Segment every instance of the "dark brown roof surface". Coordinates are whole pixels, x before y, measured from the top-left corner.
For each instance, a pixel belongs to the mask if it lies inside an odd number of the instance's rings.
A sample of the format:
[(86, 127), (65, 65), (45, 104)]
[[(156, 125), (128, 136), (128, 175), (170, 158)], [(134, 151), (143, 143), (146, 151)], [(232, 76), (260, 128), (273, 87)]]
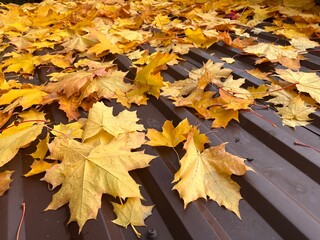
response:
[[(264, 120), (249, 112), (241, 112), (240, 123), (233, 122), (225, 129), (210, 129), (211, 122), (199, 119), (191, 110), (184, 108), (176, 108), (168, 99), (161, 97), (157, 100), (152, 98), (147, 106), (132, 107), (146, 128), (160, 128), (166, 119), (172, 120), (176, 123), (185, 118), (189, 119), (190, 123), (199, 125), (202, 132), (208, 134), (213, 145), (228, 141), (227, 151), (250, 160), (246, 163), (256, 171), (249, 172), (243, 177), (233, 177), (241, 185), (241, 193), (244, 199), (240, 203), (241, 221), (234, 214), (211, 201), (198, 200), (192, 203), (184, 210), (182, 201), (176, 191), (171, 191), (173, 175), (179, 166), (174, 152), (168, 148), (159, 147), (155, 148), (146, 147), (147, 153), (160, 156), (151, 162), (150, 167), (132, 172), (132, 176), (141, 184), (142, 193), (149, 205), (155, 204), (153, 215), (146, 220), (147, 227), (137, 227), (142, 234), (141, 239), (151, 239), (153, 228), (157, 233), (156, 239), (166, 240), (173, 239), (203, 239), (320, 239), (320, 209), (319, 205), (320, 195), (320, 154), (311, 149), (293, 144), (297, 140), (320, 148), (320, 111), (312, 115), (313, 123), (305, 127), (299, 127), (294, 130), (282, 125), (280, 118), (270, 109), (255, 109), (255, 111), (277, 124), (276, 129)], [(7, 168), (16, 170), (11, 188), (0, 200), (0, 240), (15, 240), (21, 214), (21, 203), (26, 202), (26, 213), (20, 235), (20, 240), (71, 239), (101, 240), (112, 239), (137, 239), (132, 229), (119, 227), (111, 222), (115, 217), (112, 211), (112, 206), (105, 195), (102, 200), (102, 207), (99, 211), (97, 219), (88, 221), (79, 236), (76, 223), (68, 224), (69, 212), (67, 205), (55, 211), (43, 211), (49, 203), (54, 192), (50, 190), (46, 183), (40, 181), (41, 176), (26, 178), (22, 176), (29, 170), (28, 163), (32, 163), (32, 158), (24, 153), (35, 147), (31, 146), (20, 152), (15, 159), (6, 165)], [(189, 75), (187, 71), (200, 66), (209, 59), (219, 63), (221, 57), (234, 57), (239, 51), (219, 43), (206, 50), (193, 49), (186, 57), (187, 61), (169, 68), (164, 74), (166, 80), (182, 79)], [(256, 58), (249, 56), (236, 55), (237, 62), (231, 65), (224, 65), (233, 70), (234, 75), (246, 78), (249, 85), (260, 85), (261, 81), (241, 70), (251, 68)], [(306, 54), (307, 60), (302, 61), (302, 71), (320, 70), (320, 53)], [(49, 110), (55, 123), (67, 121), (64, 115), (56, 106), (51, 106)], [(128, 70), (130, 63), (125, 56), (117, 56), (117, 63), (122, 70)], [(274, 41), (274, 36), (261, 32), (259, 41)], [(116, 103), (105, 101), (105, 105), (112, 106), (118, 111), (124, 109)], [(35, 81), (41, 80), (45, 72), (38, 72)], [(285, 39), (277, 42), (285, 44)], [(265, 70), (271, 66), (264, 64)], [(133, 73), (129, 73), (128, 77), (134, 77)]]

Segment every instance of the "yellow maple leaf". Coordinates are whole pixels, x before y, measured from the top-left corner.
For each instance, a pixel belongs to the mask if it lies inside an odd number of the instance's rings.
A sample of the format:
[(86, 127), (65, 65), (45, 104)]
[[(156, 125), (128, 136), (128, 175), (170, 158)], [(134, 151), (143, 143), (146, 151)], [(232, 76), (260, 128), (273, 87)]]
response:
[(34, 160), (31, 166), (30, 165), (31, 169), (28, 173), (24, 174), (25, 177), (28, 177), (45, 172), (45, 171), (53, 166), (54, 166), (55, 163), (50, 163), (44, 160), (45, 159), (41, 159), (39, 160)]
[(113, 207), (113, 211), (117, 214), (117, 219), (113, 220), (112, 222), (118, 225), (122, 226), (126, 228), (130, 224), (138, 238), (142, 235), (135, 229), (135, 226), (146, 226), (144, 222), (144, 221), (148, 216), (152, 215), (152, 210), (154, 206), (145, 206), (141, 204), (141, 199), (139, 198), (128, 198), (126, 202), (123, 205), (112, 202)]
[(220, 86), (217, 87), (221, 87), (221, 88), (234, 96), (245, 99), (250, 99), (251, 97), (251, 96), (250, 92), (246, 89), (240, 87), (245, 83), (245, 79), (244, 78), (240, 78), (236, 80), (234, 80), (232, 75), (230, 75), (225, 81), (218, 85)]
[(2, 69), (5, 68), (4, 73), (8, 72), (12, 72), (26, 74), (32, 74), (34, 70), (37, 60), (39, 57), (38, 56), (34, 56), (30, 53), (22, 54), (21, 55), (17, 53), (10, 53), (11, 57), (8, 59), (3, 61), (3, 63), (1, 66)]
[(147, 144), (151, 146), (162, 146), (175, 147), (180, 143), (185, 140), (186, 140), (186, 136), (189, 131), (190, 131), (192, 126), (189, 123), (187, 119), (185, 119), (179, 123), (176, 127), (174, 127), (172, 121), (167, 120), (163, 125), (162, 130), (162, 132), (158, 132), (157, 130), (153, 129), (148, 129), (147, 136), (147, 137), (151, 140), (146, 143)]
[(30, 155), (34, 158), (34, 160), (31, 166), (30, 165), (31, 169), (28, 173), (24, 174), (25, 177), (33, 176), (34, 175), (44, 172), (48, 169), (52, 167), (55, 163), (50, 163), (45, 161), (44, 159), (48, 151), (49, 135), (48, 133), (46, 136), (46, 138), (40, 140), (38, 144), (37, 145), (37, 150)]
[(188, 40), (189, 40), (193, 43), (198, 47), (202, 47), (209, 48), (213, 43), (218, 42), (218, 37), (216, 36), (209, 38), (205, 36), (200, 28), (196, 28), (195, 30), (190, 29), (192, 28), (188, 28), (185, 30), (185, 34)]
[[(263, 57), (272, 62), (280, 62), (281, 64), (285, 66), (296, 70), (300, 68), (300, 64), (301, 54), (300, 56), (298, 50), (294, 48), (291, 46), (284, 46), (276, 45), (269, 43), (258, 43), (258, 44), (250, 46), (247, 47), (242, 50), (247, 53), (254, 54), (260, 57)], [(259, 59), (256, 63), (260, 63)]]
[(18, 126), (13, 126), (4, 130), (0, 136), (0, 167), (8, 162), (16, 155), (20, 148), (23, 148), (29, 145), (33, 141), (34, 141), (41, 132), (43, 128), (44, 124), (42, 123), (25, 122), (25, 123), (21, 122)]
[(269, 77), (268, 76), (272, 73), (268, 72), (263, 72), (259, 69), (257, 68), (256, 68), (249, 70), (244, 70), (248, 73), (259, 79), (270, 81), (271, 81), (273, 80)]
[(89, 111), (88, 119), (84, 130), (83, 137), (83, 141), (87, 140), (88, 138), (92, 137), (97, 134), (102, 130), (103, 130), (115, 137), (125, 133), (139, 131), (143, 131), (144, 129), (143, 125), (137, 123), (139, 120), (136, 115), (136, 111), (131, 111), (125, 110), (121, 112), (116, 116), (113, 115), (113, 108), (105, 106), (103, 102), (96, 102)]
[(9, 171), (7, 170), (3, 172), (0, 172), (0, 196), (3, 196), (6, 191), (10, 188), (10, 184), (13, 180), (12, 181), (11, 177), (14, 172), (15, 171)]
[(62, 184), (61, 188), (53, 197), (52, 201), (45, 210), (55, 210), (68, 202), (71, 214), (69, 222), (73, 221), (77, 221), (80, 231), (87, 220), (96, 218), (97, 212), (101, 205), (101, 196), (105, 193), (124, 199), (130, 197), (142, 198), (140, 193), (139, 186), (127, 172), (135, 169), (147, 167), (149, 162), (155, 157), (145, 154), (141, 151), (132, 152), (126, 145), (127, 141), (115, 140), (107, 144), (101, 144), (96, 146), (71, 140), (64, 140), (57, 137), (49, 146), (52, 158), (62, 160), (61, 164), (58, 164), (49, 169), (43, 179), (53, 185), (53, 187)]
[(306, 49), (312, 48), (319, 47), (320, 45), (318, 42), (312, 41), (308, 38), (304, 38), (300, 37), (301, 38), (294, 38), (290, 40), (290, 44), (297, 49), (302, 51), (306, 51)]
[(239, 111), (231, 109), (227, 109), (220, 107), (210, 107), (209, 112), (208, 110), (206, 114), (204, 117), (207, 119), (214, 119), (214, 121), (212, 123), (212, 127), (215, 128), (226, 128), (229, 123), (231, 120), (235, 120), (239, 122)]
[(213, 99), (213, 105), (221, 106), (226, 109), (238, 110), (245, 109), (250, 109), (250, 105), (255, 101), (251, 98), (247, 99), (244, 99), (236, 97), (221, 89), (219, 89), (219, 97)]
[(65, 94), (68, 98), (75, 94), (79, 92), (82, 87), (89, 81), (90, 81), (95, 77), (95, 73), (91, 71), (79, 70), (78, 71), (69, 73), (60, 72), (60, 73), (53, 74), (50, 80), (53, 81), (44, 87), (44, 90), (50, 93), (57, 93), (61, 92)]
[(286, 125), (293, 128), (297, 126), (304, 126), (310, 123), (310, 120), (313, 120), (308, 116), (312, 113), (316, 111), (316, 107), (313, 107), (307, 104), (303, 101), (299, 95), (296, 95), (290, 102), (287, 106), (281, 107), (276, 107), (278, 112), (283, 120), (283, 125)]
[(86, 51), (96, 44), (97, 42), (96, 40), (89, 36), (89, 34), (82, 35), (76, 34), (71, 34), (70, 38), (64, 43), (62, 44), (67, 52), (68, 51), (76, 50), (80, 52), (82, 52)]
[(108, 35), (96, 30), (92, 30), (91, 32), (91, 36), (97, 38), (99, 42), (97, 43), (88, 50), (88, 53), (94, 53), (98, 56), (105, 52), (117, 53), (122, 53), (122, 51), (115, 43), (110, 40), (111, 39), (113, 38), (112, 35)]
[(46, 92), (41, 89), (41, 87), (32, 85), (32, 88), (14, 89), (12, 89), (6, 93), (0, 96), (0, 105), (3, 105), (12, 104), (15, 106), (19, 105), (23, 107), (23, 109), (26, 109), (34, 105), (37, 105), (42, 104), (42, 98), (46, 96), (47, 94)]
[(260, 85), (257, 88), (253, 87), (248, 87), (247, 89), (250, 93), (252, 98), (257, 99), (262, 99), (264, 97), (269, 95), (268, 91), (268, 87), (264, 84)]
[(207, 199), (207, 195), (211, 199), (217, 202), (220, 206), (224, 206), (235, 213), (240, 219), (239, 202), (241, 198), (239, 185), (231, 179), (231, 174), (240, 175), (244, 175), (246, 171), (251, 169), (244, 164), (244, 159), (231, 154), (225, 151), (226, 142), (218, 146), (208, 148), (201, 152), (197, 149), (191, 136), (187, 139), (186, 147), (186, 153), (180, 161), (180, 169), (175, 174), (173, 182), (176, 183), (173, 188), (178, 191), (180, 196), (184, 201), (184, 207), (186, 208), (189, 203), (199, 198), (203, 198)]
[(95, 93), (99, 99), (105, 98), (106, 99), (112, 99), (117, 98), (117, 94), (128, 92), (131, 88), (131, 84), (126, 83), (124, 82), (124, 78), (127, 73), (126, 72), (118, 71), (114, 69), (110, 69), (105, 75), (99, 77), (95, 77), (85, 88), (81, 90), (82, 96), (82, 97), (86, 97), (93, 93)]
[(296, 84), (296, 88), (301, 92), (305, 92), (309, 94), (315, 100), (319, 103), (320, 103), (320, 77), (315, 73), (299, 72), (295, 72), (289, 69), (283, 70), (285, 69), (276, 69), (277, 76), (278, 76), (283, 79), (290, 83)]
[(225, 63), (231, 64), (235, 62), (235, 59), (233, 58), (228, 57), (225, 57), (221, 58), (221, 60), (227, 62)]
[(66, 114), (66, 115), (69, 120), (76, 120), (79, 118), (80, 114), (78, 110), (81, 100), (78, 98), (80, 97), (72, 96), (68, 98), (67, 97), (62, 95), (61, 97), (59, 94), (57, 98), (59, 102), (59, 109), (63, 110)]
[(87, 119), (80, 119), (76, 122), (74, 122), (66, 124), (61, 123), (58, 125), (54, 125), (53, 130), (50, 132), (55, 136), (64, 138), (67, 137), (72, 139), (77, 138), (81, 139), (83, 134), (83, 130), (82, 129), (85, 124), (86, 120)]
[(149, 86), (149, 89), (147, 93), (148, 93), (156, 97), (159, 97), (160, 91), (160, 89), (163, 85), (163, 79), (160, 73), (161, 70), (166, 68), (165, 64), (175, 58), (175, 54), (163, 53), (158, 52), (155, 56), (146, 66), (142, 68), (138, 71), (134, 80), (134, 84), (138, 85), (138, 86), (142, 85)]
[(205, 147), (205, 144), (210, 143), (210, 141), (208, 137), (204, 134), (200, 133), (200, 131), (198, 127), (193, 125), (189, 133), (187, 134), (191, 134), (193, 137), (194, 142), (196, 147), (199, 151), (203, 151)]

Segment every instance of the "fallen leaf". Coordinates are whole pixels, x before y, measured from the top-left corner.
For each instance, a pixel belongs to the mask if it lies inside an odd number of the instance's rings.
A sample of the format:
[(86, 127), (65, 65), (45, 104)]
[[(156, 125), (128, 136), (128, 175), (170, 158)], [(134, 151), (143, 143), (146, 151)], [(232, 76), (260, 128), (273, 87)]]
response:
[(9, 171), (7, 170), (3, 172), (0, 172), (0, 196), (3, 196), (6, 191), (10, 188), (10, 184), (13, 180), (12, 181), (11, 177), (14, 172), (15, 171)]
[(27, 146), (38, 137), (42, 130), (44, 125), (43, 123), (37, 123), (35, 124), (31, 122), (27, 122), (25, 123), (21, 123), (17, 126), (13, 126), (2, 131), (0, 138), (0, 167), (1, 167), (11, 160), (18, 152), (20, 148), (23, 148)]
[(128, 198), (126, 202), (123, 205), (112, 202), (112, 203), (114, 210), (113, 210), (116, 214), (117, 215), (117, 219), (113, 220), (112, 222), (118, 225), (122, 226), (126, 228), (130, 224), (138, 238), (142, 235), (135, 229), (135, 226), (146, 226), (144, 222), (144, 221), (148, 216), (152, 215), (152, 212), (153, 206), (145, 206), (141, 204), (141, 199), (139, 198)]
[(304, 126), (310, 123), (310, 120), (312, 120), (309, 116), (310, 114), (315, 112), (316, 108), (309, 105), (304, 102), (299, 95), (296, 95), (290, 102), (287, 106), (281, 107), (277, 107), (278, 112), (281, 116), (283, 125), (286, 125), (293, 128), (297, 126)]
[(276, 69), (277, 76), (278, 76), (283, 79), (290, 83), (296, 84), (297, 89), (301, 92), (305, 92), (309, 94), (315, 100), (319, 103), (320, 103), (320, 78), (316, 73), (296, 72), (293, 71), (289, 69), (283, 70), (285, 69)]
[(34, 70), (36, 61), (37, 61), (38, 57), (39, 56), (34, 56), (30, 53), (22, 54), (12, 53), (12, 55), (9, 59), (5, 60), (1, 67), (2, 69), (6, 67), (6, 70), (5, 68), (4, 73), (8, 72), (12, 72), (26, 74), (32, 74)]
[(244, 164), (244, 160), (225, 151), (225, 143), (215, 147), (211, 147), (201, 152), (196, 147), (192, 137), (189, 137), (186, 149), (186, 153), (180, 161), (180, 168), (175, 174), (173, 182), (176, 183), (173, 188), (178, 191), (180, 196), (184, 201), (184, 207), (186, 208), (189, 203), (199, 198), (207, 199), (207, 195), (211, 199), (217, 202), (220, 206), (224, 206), (235, 213), (240, 219), (239, 202), (241, 198), (239, 185), (231, 179), (231, 174), (240, 175), (244, 175), (249, 168)]
[(227, 62), (225, 63), (231, 64), (235, 62), (234, 58), (224, 57), (222, 58), (221, 59), (221, 60)]
[(139, 186), (127, 172), (135, 169), (147, 167), (149, 163), (154, 157), (145, 154), (141, 151), (132, 152), (126, 145), (126, 141), (114, 140), (107, 144), (103, 144), (93, 147), (91, 144), (81, 143), (74, 140), (63, 140), (56, 138), (49, 146), (51, 157), (63, 161), (59, 164), (57, 164), (47, 170), (44, 180), (56, 187), (58, 185), (63, 184), (60, 189), (53, 197), (52, 201), (45, 210), (55, 210), (68, 202), (71, 214), (69, 222), (76, 221), (79, 226), (79, 233), (87, 220), (96, 218), (98, 209), (101, 207), (101, 196), (105, 193), (124, 199), (130, 197), (142, 198), (140, 193)]
[(87, 120), (85, 119), (80, 119), (77, 121), (72, 123), (64, 124), (60, 123), (59, 125), (55, 125), (53, 126), (53, 130), (50, 132), (55, 136), (64, 138), (67, 137), (71, 139), (75, 139), (76, 138), (81, 139), (83, 134), (83, 128)]
[(87, 122), (84, 129), (83, 137), (83, 141), (85, 141), (89, 138), (97, 134), (102, 130), (103, 130), (115, 137), (117, 137), (121, 134), (138, 131), (143, 131), (144, 129), (143, 125), (137, 123), (139, 119), (138, 119), (136, 115), (136, 111), (132, 112), (125, 110), (121, 112), (116, 116), (113, 115), (113, 108), (105, 106), (102, 102), (96, 102), (90, 110)]
[(151, 140), (146, 143), (147, 144), (151, 146), (162, 146), (175, 147), (180, 143), (185, 140), (186, 140), (186, 136), (189, 131), (191, 130), (191, 126), (188, 121), (189, 120), (185, 119), (179, 123), (176, 127), (174, 127), (172, 121), (166, 120), (162, 128), (162, 132), (158, 132), (157, 130), (153, 129), (148, 129), (147, 136), (147, 137)]
[(24, 110), (34, 105), (37, 105), (42, 104), (42, 98), (46, 96), (47, 94), (46, 92), (41, 89), (41, 87), (35, 86), (30, 87), (32, 88), (16, 89), (12, 89), (6, 93), (1, 95), (0, 100), (0, 105), (2, 105), (13, 104), (14, 108), (16, 106), (22, 106)]

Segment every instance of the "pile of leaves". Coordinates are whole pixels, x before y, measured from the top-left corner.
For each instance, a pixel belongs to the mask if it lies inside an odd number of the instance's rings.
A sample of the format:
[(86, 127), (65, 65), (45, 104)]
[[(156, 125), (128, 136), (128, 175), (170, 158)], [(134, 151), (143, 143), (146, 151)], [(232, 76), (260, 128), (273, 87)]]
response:
[[(32, 155), (34, 161), (26, 177), (45, 172), (43, 179), (54, 187), (61, 186), (47, 209), (56, 209), (68, 203), (70, 210), (70, 220), (78, 223), (80, 231), (87, 220), (96, 218), (103, 193), (119, 199), (119, 203), (113, 203), (117, 219), (113, 222), (126, 227), (130, 224), (138, 236), (134, 226), (143, 226), (145, 218), (151, 214), (152, 206), (143, 206), (139, 186), (130, 176), (129, 171), (147, 167), (154, 157), (141, 150), (142, 145), (175, 147), (182, 143), (186, 153), (180, 160), (180, 168), (174, 176), (174, 189), (178, 191), (185, 205), (199, 198), (210, 198), (234, 212), (240, 217), (238, 205), (240, 199), (239, 186), (231, 178), (231, 174), (242, 175), (251, 169), (244, 164), (244, 160), (225, 151), (225, 144), (206, 148), (209, 139), (185, 119), (175, 128), (170, 120), (164, 123), (162, 133), (153, 128), (146, 131), (133, 111), (125, 110), (114, 116), (112, 107), (104, 106), (102, 100), (114, 101), (129, 109), (133, 105), (146, 105), (150, 96), (157, 98), (161, 95), (172, 99), (175, 106), (194, 108), (201, 118), (212, 119), (212, 128), (226, 128), (231, 120), (239, 121), (239, 111), (251, 111), (256, 99), (265, 99), (265, 104), (271, 104), (283, 120), (283, 124), (291, 127), (304, 126), (310, 123), (309, 115), (319, 109), (320, 97), (320, 78), (316, 73), (299, 71), (305, 54), (319, 46), (320, 26), (319, 8), (311, 1), (301, 9), (291, 1), (278, 2), (261, 1), (195, 0), (191, 1), (173, 0), (169, 1), (147, 0), (137, 1), (93, 0), (71, 1), (47, 0), (38, 4), (0, 5), (0, 48), (2, 59), (0, 65), (0, 128), (0, 168), (10, 162), (21, 148), (37, 143), (37, 149)], [(275, 68), (273, 72), (263, 72), (257, 68), (247, 72), (265, 82), (257, 87), (244, 88), (245, 79), (234, 79), (230, 68), (226, 68), (223, 63), (205, 62), (201, 68), (190, 71), (188, 78), (170, 82), (165, 80), (161, 74), (170, 65), (178, 64), (192, 47), (207, 48), (219, 42), (238, 49), (242, 54), (257, 56), (256, 66), (269, 61)], [(43, 110), (44, 106), (58, 103), (61, 110), (65, 112), (69, 123), (54, 125)], [(290, 44), (283, 46), (276, 43), (258, 42), (255, 36), (262, 32), (272, 32), (288, 39)], [(114, 60), (119, 55), (129, 58), (136, 73), (133, 79), (127, 78), (127, 72), (120, 71)], [(13, 170), (5, 170), (0, 175), (0, 196), (9, 188)], [(264, 27), (259, 27), (260, 22), (272, 19), (272, 23)], [(152, 54), (141, 47), (147, 45), (156, 51)], [(224, 58), (231, 65), (236, 59)], [(87, 118), (81, 118), (81, 112), (87, 113)], [(43, 78), (39, 72), (45, 72), (47, 76)]]

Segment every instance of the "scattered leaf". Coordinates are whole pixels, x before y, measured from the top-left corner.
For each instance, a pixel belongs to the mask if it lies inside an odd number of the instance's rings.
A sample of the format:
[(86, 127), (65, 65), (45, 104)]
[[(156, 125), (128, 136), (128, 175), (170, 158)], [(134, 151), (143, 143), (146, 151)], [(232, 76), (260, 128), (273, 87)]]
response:
[(0, 196), (3, 196), (6, 191), (10, 188), (10, 184), (13, 180), (12, 181), (11, 177), (14, 172), (15, 171), (9, 171), (7, 170), (3, 172), (0, 172)]
[(173, 182), (176, 183), (173, 188), (179, 192), (180, 196), (184, 201), (184, 207), (186, 208), (189, 203), (199, 198), (207, 198), (207, 196), (221, 205), (232, 211), (240, 218), (240, 214), (238, 205), (241, 198), (239, 185), (231, 179), (231, 174), (240, 175), (244, 175), (249, 168), (244, 164), (244, 159), (235, 156), (225, 151), (225, 143), (215, 147), (212, 147), (201, 152), (196, 147), (192, 137), (189, 137), (185, 155), (180, 161), (181, 168), (175, 174)]
[(152, 210), (153, 206), (145, 206), (141, 204), (141, 199), (137, 198), (128, 198), (126, 202), (123, 205), (112, 202), (113, 208), (114, 206), (114, 211), (117, 215), (117, 219), (113, 220), (112, 222), (118, 225), (122, 226), (126, 228), (130, 224), (137, 236), (138, 238), (142, 235), (133, 227), (138, 226), (146, 226), (144, 222), (144, 221), (148, 216), (152, 215)]

